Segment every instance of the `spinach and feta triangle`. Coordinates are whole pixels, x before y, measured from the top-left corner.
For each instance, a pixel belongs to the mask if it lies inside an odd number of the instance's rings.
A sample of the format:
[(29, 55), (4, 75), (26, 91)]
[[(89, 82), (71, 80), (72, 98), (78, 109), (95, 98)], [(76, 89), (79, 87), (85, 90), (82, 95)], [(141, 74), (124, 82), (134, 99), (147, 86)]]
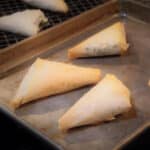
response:
[(111, 74), (107, 74), (99, 83), (82, 97), (59, 119), (59, 128), (64, 131), (68, 130), (68, 129), (80, 126), (96, 124), (100, 122), (116, 119), (115, 118), (116, 115), (121, 114), (128, 111), (131, 107), (130, 96), (130, 92), (128, 88), (118, 79), (113, 75)]
[(14, 98), (11, 102), (11, 107), (12, 105), (15, 109), (16, 108), (22, 105), (31, 101), (36, 100), (43, 97), (57, 94), (66, 92), (83, 86), (97, 83), (100, 79), (101, 74), (99, 69), (81, 67), (69, 64), (62, 63), (58, 62), (50, 61), (38, 58), (32, 65), (29, 69), (22, 81), (18, 90)]
[(94, 35), (83, 41), (77, 45), (73, 47), (68, 50), (68, 57), (71, 59), (73, 59), (85, 57), (92, 57), (103, 56), (116, 55), (120, 55), (126, 52), (129, 46), (126, 40), (126, 36), (125, 31), (124, 24), (120, 22), (118, 22), (114, 24), (99, 32)]
[(34, 10), (27, 10), (19, 12), (14, 13), (9, 15), (0, 17), (0, 30), (8, 31), (11, 32), (21, 34), (27, 36), (31, 36), (36, 34), (40, 31), (41, 27), (40, 25), (43, 23), (46, 23), (48, 20), (44, 14), (41, 10), (36, 10), (32, 9)]
[(66, 13), (69, 9), (67, 3), (63, 0), (21, 0), (25, 2), (30, 5), (35, 6), (39, 8), (49, 10), (61, 12)]

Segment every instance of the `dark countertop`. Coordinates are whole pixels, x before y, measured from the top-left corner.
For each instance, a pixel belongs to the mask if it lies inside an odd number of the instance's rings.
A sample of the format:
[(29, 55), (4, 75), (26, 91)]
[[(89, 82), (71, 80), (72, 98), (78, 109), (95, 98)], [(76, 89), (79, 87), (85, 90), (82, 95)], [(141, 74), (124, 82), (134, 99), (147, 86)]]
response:
[(1, 109), (0, 110), (0, 123), (1, 121), (0, 130), (0, 141), (1, 141), (0, 145), (0, 149), (11, 150), (9, 149), (16, 150), (59, 150), (56, 146), (47, 142), (32, 132), (28, 129), (23, 126), (19, 123), (17, 122)]

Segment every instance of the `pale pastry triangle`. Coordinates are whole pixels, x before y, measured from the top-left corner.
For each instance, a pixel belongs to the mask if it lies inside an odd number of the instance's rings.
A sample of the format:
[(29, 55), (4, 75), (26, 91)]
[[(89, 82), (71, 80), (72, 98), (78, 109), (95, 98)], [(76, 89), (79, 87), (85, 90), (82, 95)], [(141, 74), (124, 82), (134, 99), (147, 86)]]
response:
[(121, 114), (128, 111), (131, 107), (130, 96), (130, 92), (126, 86), (119, 80), (113, 75), (109, 74), (107, 74), (98, 84), (82, 97), (60, 118), (59, 123), (59, 128), (64, 131), (69, 129), (72, 128), (85, 125), (90, 125), (105, 121), (112, 120), (114, 119), (116, 115)]
[(10, 15), (5, 16), (1, 17), (0, 18), (0, 30), (8, 31), (11, 32), (21, 34), (27, 36), (31, 36), (37, 34), (40, 30), (40, 26), (42, 23), (46, 23), (48, 20), (44, 14), (41, 10), (24, 10), (26, 11), (17, 12)]
[(100, 70), (98, 69), (91, 68), (79, 67), (74, 65), (62, 63), (41, 59), (37, 59), (32, 65), (29, 69), (22, 82), (21, 83), (19, 88), (14, 98), (11, 102), (11, 107), (12, 105), (14, 109), (24, 104), (37, 99), (47, 96), (54, 95), (72, 90), (83, 86), (97, 83), (100, 79)]
[(150, 87), (150, 81), (149, 79), (148, 84)]
[(71, 60), (72, 59), (83, 57), (89, 57), (102, 56), (115, 55), (119, 55), (125, 53), (127, 50), (129, 45), (128, 44), (126, 40), (126, 36), (125, 31), (124, 24), (120, 22), (118, 22), (114, 24), (99, 32), (85, 40), (72, 48), (68, 50), (68, 56)]
[(21, 0), (33, 6), (37, 6), (36, 7), (48, 10), (56, 11), (66, 13), (69, 9), (67, 3), (63, 0)]

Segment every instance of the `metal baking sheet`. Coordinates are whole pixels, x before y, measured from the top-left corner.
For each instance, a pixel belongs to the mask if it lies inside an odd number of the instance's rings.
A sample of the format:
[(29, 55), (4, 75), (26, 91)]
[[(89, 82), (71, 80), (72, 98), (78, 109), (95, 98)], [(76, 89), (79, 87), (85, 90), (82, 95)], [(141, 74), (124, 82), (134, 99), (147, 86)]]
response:
[[(41, 99), (41, 100), (25, 105), (17, 110), (15, 113), (19, 118), (21, 118), (30, 124), (34, 128), (35, 128), (41, 132), (47, 137), (53, 140), (60, 145), (66, 150), (81, 150), (85, 149), (90, 150), (97, 150), (101, 149), (110, 150), (114, 148), (119, 142), (133, 132), (139, 127), (150, 120), (150, 108), (149, 110), (150, 102), (149, 100), (150, 96), (150, 89), (147, 84), (150, 77), (150, 68), (149, 70), (150, 63), (149, 59), (150, 53), (150, 45), (149, 41), (150, 37), (150, 26), (149, 22), (148, 17), (144, 18), (139, 15), (140, 20), (134, 17), (134, 13), (132, 8), (132, 16), (125, 12), (130, 8), (126, 6), (135, 6), (131, 3), (126, 3), (122, 9), (121, 13), (124, 17), (120, 17), (120, 13), (116, 14), (112, 14), (111, 18), (102, 21), (100, 20), (93, 25), (80, 34), (79, 34), (73, 38), (69, 39), (48, 54), (42, 55), (50, 60), (71, 63), (82, 66), (91, 67), (96, 67), (102, 69), (103, 76), (107, 73), (113, 73), (128, 86), (132, 94), (133, 108), (131, 112), (125, 116), (121, 116), (116, 120), (109, 123), (105, 123), (94, 126), (88, 126), (74, 129), (65, 134), (60, 132), (57, 127), (57, 122), (59, 117), (71, 106), (85, 93), (89, 90), (92, 86), (79, 89), (66, 93)], [(111, 24), (119, 20), (124, 21), (127, 34), (128, 41), (130, 45), (129, 51), (127, 55), (120, 57), (116, 56), (112, 57), (93, 58), (85, 59), (81, 59), (70, 61), (67, 58), (67, 49), (73, 45)], [(19, 84), (28, 69), (26, 68), (15, 72), (4, 78), (0, 80), (0, 101), (7, 104), (14, 94)], [(139, 8), (138, 11), (142, 14), (143, 7), (135, 4)]]
[(96, 24), (99, 20), (103, 20), (105, 17), (105, 19), (119, 10), (119, 6), (117, 1), (111, 1), (101, 5), (100, 5), (77, 16), (53, 27), (41, 32), (35, 36), (26, 39), (13, 45), (3, 49), (0, 52), (0, 77), (2, 77), (7, 74), (10, 70), (14, 70), (14, 68), (27, 61), (41, 54), (45, 54), (46, 52), (50, 52), (54, 50), (56, 47), (58, 50), (58, 45), (65, 42), (74, 37), (82, 32), (86, 32), (86, 29)]
[[(44, 30), (48, 28), (52, 27), (59, 23), (61, 23), (65, 21), (86, 11), (93, 8), (98, 5), (102, 4), (105, 1), (103, 0), (66, 0), (67, 3), (70, 9), (70, 10), (67, 14), (63, 14), (50, 11), (47, 11), (43, 10), (43, 11), (48, 18), (48, 24), (45, 25)], [(0, 0), (0, 16), (2, 16), (10, 14), (15, 12), (22, 11), (26, 9), (35, 9), (37, 8), (28, 5), (20, 0)], [(0, 31), (0, 49), (4, 48), (16, 43), (25, 39), (26, 39), (26, 37), (21, 35), (8, 32), (6, 32)]]

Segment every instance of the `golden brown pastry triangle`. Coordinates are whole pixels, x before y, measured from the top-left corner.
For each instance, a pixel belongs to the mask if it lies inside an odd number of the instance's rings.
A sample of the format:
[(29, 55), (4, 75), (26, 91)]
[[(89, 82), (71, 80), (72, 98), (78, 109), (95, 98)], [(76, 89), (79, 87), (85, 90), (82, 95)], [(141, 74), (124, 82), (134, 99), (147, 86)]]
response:
[(125, 31), (124, 24), (120, 22), (118, 22), (114, 24), (99, 32), (85, 40), (72, 48), (68, 50), (68, 56), (71, 60), (72, 59), (83, 57), (88, 57), (101, 56), (114, 55), (118, 55), (122, 54), (126, 52), (128, 47), (128, 43), (126, 41), (126, 36)]
[(97, 83), (100, 79), (100, 71), (99, 69), (89, 68), (80, 67), (73, 65), (62, 63), (50, 61), (42, 59), (37, 59), (32, 65), (29, 69), (23, 80), (20, 85), (15, 97), (14, 98), (11, 102), (11, 104), (14, 108), (18, 107), (23, 104), (27, 103), (31, 101), (36, 100), (43, 97), (65, 92), (81, 87), (86, 85), (93, 84)]
[(41, 28), (41, 24), (48, 22), (48, 19), (41, 10), (36, 10), (32, 9), (30, 10), (26, 10), (19, 12), (18, 12), (8, 15), (0, 17), (0, 30), (2, 30), (11, 32), (21, 34), (26, 36), (30, 36), (35, 35), (39, 32)]
[(28, 4), (33, 5), (31, 6), (36, 6), (36, 7), (48, 10), (56, 11), (57, 12), (61, 12), (65, 13), (68, 12), (69, 8), (66, 2), (64, 1), (66, 0), (21, 0)]
[(119, 80), (113, 75), (109, 74), (107, 74), (98, 84), (82, 97), (60, 118), (59, 123), (59, 128), (64, 131), (75, 127), (86, 125), (96, 124), (96, 123), (114, 119), (115, 115), (121, 114), (129, 110), (131, 106), (130, 99), (130, 92), (126, 86)]

